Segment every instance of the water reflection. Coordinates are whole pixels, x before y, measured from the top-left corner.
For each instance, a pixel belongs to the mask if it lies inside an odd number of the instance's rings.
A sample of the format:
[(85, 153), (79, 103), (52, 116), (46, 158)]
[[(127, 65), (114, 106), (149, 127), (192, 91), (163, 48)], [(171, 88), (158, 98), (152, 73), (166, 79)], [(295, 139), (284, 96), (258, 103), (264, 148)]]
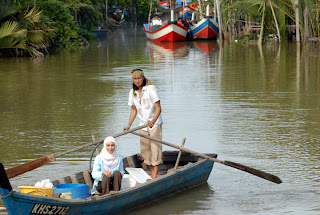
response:
[(196, 41), (191, 41), (192, 46), (203, 54), (208, 57), (212, 52), (216, 51), (218, 46), (218, 42), (215, 40), (194, 40)]
[(151, 59), (155, 61), (158, 59), (165, 58), (179, 58), (187, 56), (189, 52), (189, 49), (186, 42), (174, 42), (176, 43), (168, 42), (158, 42), (147, 40), (146, 45), (145, 51), (150, 58)]

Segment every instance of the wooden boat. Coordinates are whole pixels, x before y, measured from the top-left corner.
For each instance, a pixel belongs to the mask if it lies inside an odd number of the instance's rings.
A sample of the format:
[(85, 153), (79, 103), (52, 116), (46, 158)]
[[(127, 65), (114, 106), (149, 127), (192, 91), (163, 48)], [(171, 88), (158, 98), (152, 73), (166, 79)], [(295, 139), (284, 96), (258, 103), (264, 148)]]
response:
[(201, 21), (191, 27), (188, 32), (188, 38), (195, 39), (217, 39), (217, 38), (219, 34), (218, 22), (211, 16), (206, 16), (200, 20)]
[(113, 19), (109, 18), (107, 18), (107, 20), (105, 24), (106, 27), (102, 28), (100, 27), (94, 30), (92, 30), (92, 33), (98, 37), (105, 37), (109, 36), (112, 32), (118, 29), (125, 21), (123, 17), (122, 18), (119, 22)]
[[(0, 162), (0, 194), (9, 215), (30, 214), (115, 214), (126, 211), (150, 202), (184, 190), (197, 186), (206, 182), (211, 172), (214, 162), (213, 160), (204, 159), (186, 152), (182, 152), (180, 159), (178, 168), (174, 169), (179, 151), (165, 151), (163, 154), (163, 163), (159, 168), (159, 178), (116, 192), (100, 196), (93, 195), (83, 199), (67, 199), (57, 198), (50, 196), (42, 196), (12, 191), (6, 172), (2, 164)], [(66, 183), (80, 183), (87, 184), (92, 188), (92, 180), (89, 169), (87, 170), (52, 182), (55, 186), (61, 182)], [(143, 168), (149, 174), (148, 167), (142, 163), (142, 159), (137, 154), (123, 159), (125, 167)], [(215, 158), (218, 156), (212, 153), (210, 157)]]
[(168, 21), (170, 22), (164, 24), (159, 28), (155, 30), (151, 31), (150, 29), (150, 25), (149, 24), (145, 24), (143, 25), (147, 38), (153, 41), (162, 42), (172, 42), (185, 41), (187, 35), (188, 29), (183, 26), (179, 25), (176, 21)]

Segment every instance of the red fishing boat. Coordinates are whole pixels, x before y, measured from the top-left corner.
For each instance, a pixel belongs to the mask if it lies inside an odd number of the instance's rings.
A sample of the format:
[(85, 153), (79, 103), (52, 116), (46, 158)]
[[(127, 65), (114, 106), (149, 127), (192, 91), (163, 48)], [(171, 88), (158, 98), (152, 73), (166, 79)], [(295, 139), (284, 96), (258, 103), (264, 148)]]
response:
[(148, 39), (159, 42), (172, 42), (185, 41), (187, 35), (188, 29), (180, 25), (175, 21), (176, 22), (169, 22), (163, 25), (159, 28), (157, 29), (152, 31), (150, 28), (150, 24), (144, 24), (144, 30)]

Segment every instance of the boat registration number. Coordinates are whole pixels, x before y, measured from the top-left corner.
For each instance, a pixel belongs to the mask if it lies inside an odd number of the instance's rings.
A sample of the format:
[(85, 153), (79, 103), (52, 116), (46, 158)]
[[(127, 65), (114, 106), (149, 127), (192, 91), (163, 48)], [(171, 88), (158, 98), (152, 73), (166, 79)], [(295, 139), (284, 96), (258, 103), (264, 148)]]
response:
[(66, 214), (70, 209), (70, 207), (62, 206), (49, 205), (43, 204), (34, 204), (34, 206), (31, 211), (30, 214), (40, 214), (38, 215), (46, 214), (51, 215), (60, 214), (58, 215)]

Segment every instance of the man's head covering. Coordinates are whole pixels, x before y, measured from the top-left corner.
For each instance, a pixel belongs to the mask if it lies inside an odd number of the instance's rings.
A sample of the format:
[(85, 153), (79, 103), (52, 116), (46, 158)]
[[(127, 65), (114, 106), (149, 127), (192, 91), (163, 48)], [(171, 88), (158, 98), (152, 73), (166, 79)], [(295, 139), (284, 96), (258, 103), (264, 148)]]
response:
[(138, 68), (139, 69), (137, 69), (132, 70), (131, 74), (132, 72), (132, 78), (140, 77), (144, 77), (144, 73), (143, 70)]

